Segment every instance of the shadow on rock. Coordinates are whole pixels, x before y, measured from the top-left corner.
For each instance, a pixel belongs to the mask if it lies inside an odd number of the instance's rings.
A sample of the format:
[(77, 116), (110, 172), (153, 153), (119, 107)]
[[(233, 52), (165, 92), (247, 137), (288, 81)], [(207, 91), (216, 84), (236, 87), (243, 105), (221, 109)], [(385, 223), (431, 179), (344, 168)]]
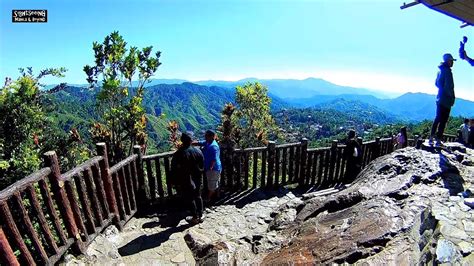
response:
[(274, 197), (282, 198), (290, 192), (291, 192), (296, 196), (300, 196), (307, 191), (300, 188), (289, 189), (287, 188), (280, 188), (276, 189), (274, 188), (270, 189), (260, 188), (253, 188), (255, 189), (250, 189), (242, 191), (226, 194), (222, 199), (218, 201), (216, 205), (234, 205), (238, 208), (242, 208), (246, 205), (256, 201), (267, 200)]
[(123, 246), (118, 249), (119, 254), (123, 257), (128, 256), (139, 253), (145, 250), (152, 249), (158, 247), (163, 243), (167, 241), (171, 235), (178, 232), (182, 232), (191, 226), (189, 225), (181, 225), (181, 226), (169, 228), (161, 232), (151, 235), (142, 235)]
[(461, 177), (459, 169), (448, 159), (446, 155), (439, 153), (440, 158), (439, 162), (439, 166), (442, 170), (442, 174), (443, 186), (448, 190), (450, 195), (456, 195), (459, 193), (464, 191), (463, 182), (464, 184), (464, 179)]

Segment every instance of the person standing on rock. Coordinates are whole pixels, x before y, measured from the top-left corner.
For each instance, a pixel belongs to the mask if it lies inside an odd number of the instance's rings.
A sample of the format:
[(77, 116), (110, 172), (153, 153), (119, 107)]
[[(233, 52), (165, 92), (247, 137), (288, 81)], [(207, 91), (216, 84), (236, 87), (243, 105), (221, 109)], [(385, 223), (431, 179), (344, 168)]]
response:
[(218, 196), (219, 185), (222, 168), (220, 157), (220, 148), (216, 141), (216, 136), (215, 132), (211, 130), (207, 130), (205, 133), (205, 140), (200, 142), (193, 142), (193, 146), (194, 145), (202, 146), (204, 157), (204, 166), (205, 174), (207, 179), (207, 183), (208, 193), (207, 200), (212, 201), (215, 196)]
[(344, 150), (343, 155), (347, 163), (346, 165), (345, 180), (347, 182), (351, 182), (355, 180), (361, 169), (361, 159), (362, 155), (361, 148), (358, 142), (357, 143), (356, 135), (354, 130), (349, 130), (348, 137), (346, 141), (346, 146)]
[(450, 114), (451, 108), (454, 104), (455, 100), (454, 85), (453, 77), (451, 69), (455, 60), (452, 55), (448, 53), (443, 55), (443, 61), (439, 67), (440, 71), (438, 72), (435, 85), (436, 84), (438, 91), (436, 103), (437, 105), (436, 116), (433, 123), (429, 140), (429, 144), (432, 145), (435, 137), (436, 139), (436, 145), (441, 146), (443, 145), (441, 141)]
[(171, 163), (171, 169), (173, 177), (173, 182), (179, 186), (185, 201), (186, 201), (189, 206), (192, 217), (186, 217), (186, 221), (191, 224), (196, 224), (202, 222), (203, 206), (201, 195), (201, 189), (204, 161), (204, 157), (202, 153), (198, 148), (191, 146), (192, 140), (191, 134), (186, 133), (182, 133), (180, 140), (182, 143), (181, 147), (174, 153)]

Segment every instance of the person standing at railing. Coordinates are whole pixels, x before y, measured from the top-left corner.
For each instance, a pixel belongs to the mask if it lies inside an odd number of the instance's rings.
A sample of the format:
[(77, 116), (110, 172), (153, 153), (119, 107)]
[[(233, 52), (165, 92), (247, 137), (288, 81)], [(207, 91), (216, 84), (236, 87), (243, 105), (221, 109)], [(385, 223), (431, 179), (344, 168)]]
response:
[(215, 132), (211, 130), (207, 130), (205, 133), (205, 140), (200, 142), (193, 142), (193, 145), (197, 145), (202, 147), (203, 152), (204, 156), (204, 169), (207, 180), (207, 184), (208, 192), (207, 200), (211, 203), (214, 198), (219, 196), (218, 193), (221, 173), (222, 169), (222, 165), (220, 159), (220, 148), (216, 141), (216, 136)]
[(470, 119), (470, 131), (469, 135), (468, 146), (471, 146), (469, 147), (474, 148), (474, 119)]
[(346, 141), (346, 146), (344, 150), (343, 155), (347, 163), (346, 166), (345, 181), (350, 182), (354, 181), (357, 176), (361, 170), (361, 163), (362, 151), (360, 146), (356, 139), (356, 135), (354, 130), (349, 130), (348, 137)]
[(191, 134), (183, 133), (182, 134), (180, 139), (183, 144), (179, 148), (173, 155), (171, 163), (171, 168), (173, 183), (177, 184), (180, 188), (183, 196), (189, 206), (192, 217), (186, 217), (187, 222), (193, 225), (202, 222), (203, 206), (201, 195), (201, 190), (202, 178), (204, 163), (204, 157), (202, 153), (198, 148), (191, 146), (192, 140)]
[(470, 130), (469, 123), (469, 119), (464, 119), (464, 123), (461, 125), (459, 129), (460, 133), (460, 142), (467, 145), (469, 142), (469, 136)]
[(407, 128), (406, 127), (402, 127), (400, 130), (400, 131), (396, 137), (396, 141), (395, 148), (396, 149), (404, 148), (408, 146)]
[(436, 85), (438, 89), (437, 99), (436, 103), (437, 105), (436, 116), (433, 123), (429, 140), (429, 144), (432, 145), (435, 137), (437, 139), (436, 146), (442, 146), (443, 144), (441, 141), (443, 136), (446, 125), (450, 114), (451, 108), (454, 104), (455, 100), (454, 85), (453, 77), (451, 69), (453, 66), (455, 60), (450, 53), (443, 55), (443, 61), (439, 67), (440, 70), (437, 75), (436, 81)]

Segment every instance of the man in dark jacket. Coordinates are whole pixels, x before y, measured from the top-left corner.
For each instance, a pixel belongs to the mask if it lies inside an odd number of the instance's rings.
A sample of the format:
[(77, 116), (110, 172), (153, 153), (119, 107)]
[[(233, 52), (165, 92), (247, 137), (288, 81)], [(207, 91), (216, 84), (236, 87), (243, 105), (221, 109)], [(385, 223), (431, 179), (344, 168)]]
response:
[(361, 165), (362, 151), (360, 146), (356, 139), (356, 135), (354, 130), (349, 130), (348, 137), (346, 141), (346, 146), (343, 153), (344, 159), (346, 160), (346, 164), (345, 181), (348, 182), (353, 182), (361, 170)]
[(439, 67), (440, 71), (438, 73), (436, 81), (436, 85), (438, 89), (437, 100), (436, 102), (437, 104), (436, 116), (432, 126), (431, 133), (429, 140), (430, 145), (433, 145), (433, 140), (436, 136), (437, 141), (436, 144), (437, 146), (442, 145), (441, 139), (442, 139), (447, 122), (450, 114), (451, 108), (454, 104), (455, 98), (453, 77), (451, 69), (455, 60), (451, 54), (443, 54), (443, 61)]
[(202, 178), (204, 163), (204, 158), (202, 152), (197, 148), (191, 146), (192, 140), (190, 134), (184, 133), (181, 136), (182, 145), (174, 154), (171, 163), (171, 169), (174, 183), (179, 187), (185, 200), (189, 205), (192, 217), (185, 218), (191, 224), (196, 224), (202, 222), (203, 204), (201, 196), (201, 190)]

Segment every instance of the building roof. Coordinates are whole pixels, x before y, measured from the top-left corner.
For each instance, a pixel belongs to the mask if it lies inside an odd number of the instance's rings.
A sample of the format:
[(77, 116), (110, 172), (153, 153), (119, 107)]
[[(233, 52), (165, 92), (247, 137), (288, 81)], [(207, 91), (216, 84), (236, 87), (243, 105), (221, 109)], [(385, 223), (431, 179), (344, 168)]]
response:
[(463, 23), (461, 27), (469, 26), (474, 26), (474, 0), (418, 0), (411, 3), (401, 6), (402, 9), (421, 3), (429, 8), (461, 21)]

